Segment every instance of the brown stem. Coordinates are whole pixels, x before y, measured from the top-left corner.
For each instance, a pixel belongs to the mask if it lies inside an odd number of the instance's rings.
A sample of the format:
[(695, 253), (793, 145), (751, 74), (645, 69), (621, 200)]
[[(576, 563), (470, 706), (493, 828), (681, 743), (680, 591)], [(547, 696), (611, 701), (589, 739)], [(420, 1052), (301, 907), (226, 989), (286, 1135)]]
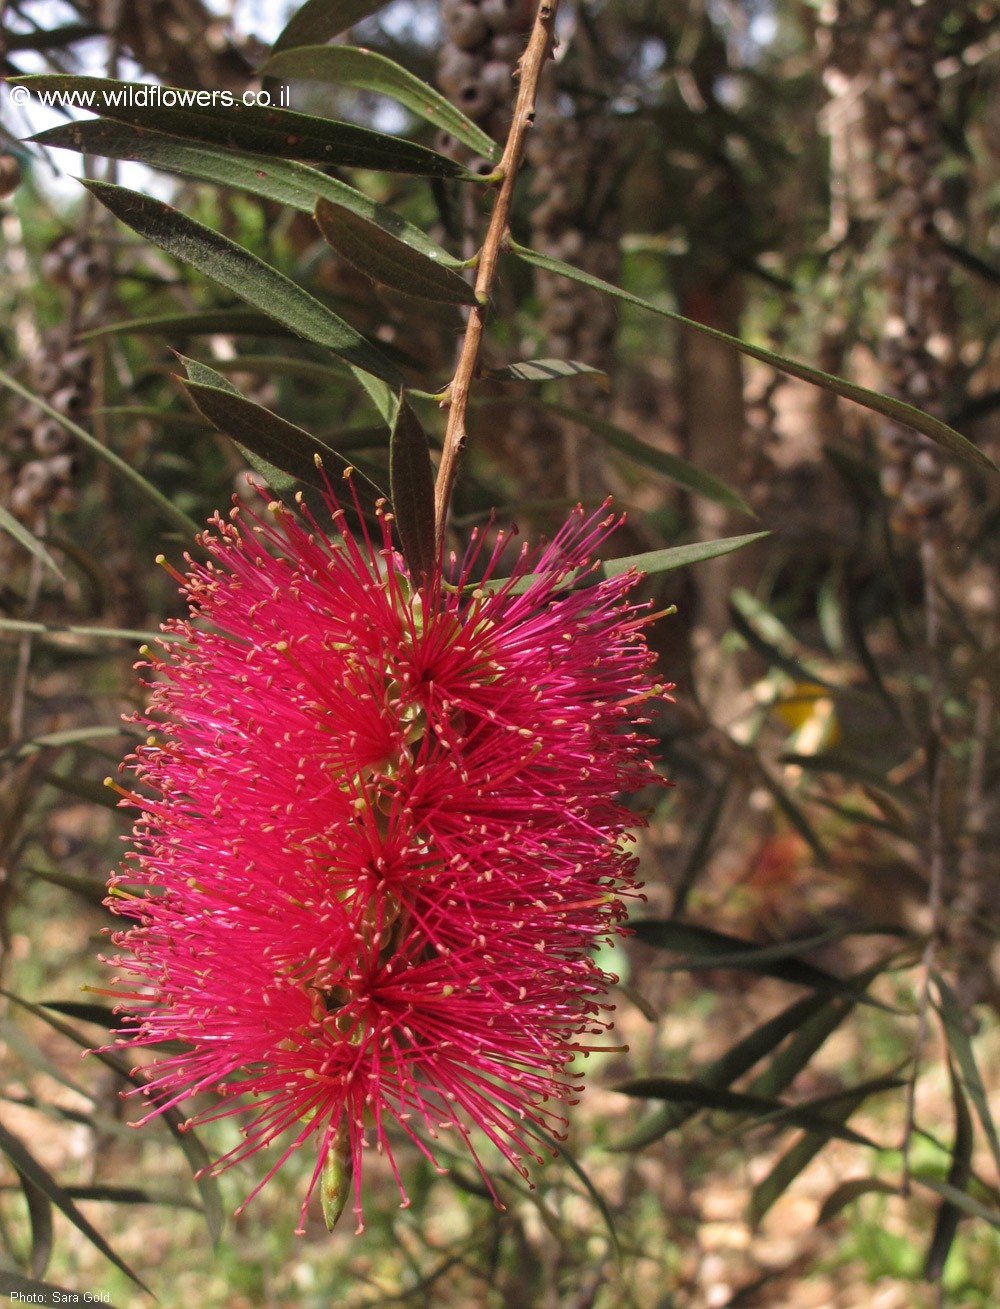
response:
[(447, 392), (448, 419), (435, 488), (435, 515), (437, 548), (442, 547), (450, 501), (460, 458), (466, 442), (466, 415), (471, 385), (477, 371), (489, 300), (507, 233), (516, 176), (524, 150), (527, 135), (533, 123), (538, 86), (542, 70), (551, 50), (552, 29), (559, 0), (541, 0), (527, 46), (519, 64), (520, 84), (512, 122), (506, 145), (496, 172), (500, 186), (478, 261), (475, 288), (478, 303), (470, 311), (455, 373)]

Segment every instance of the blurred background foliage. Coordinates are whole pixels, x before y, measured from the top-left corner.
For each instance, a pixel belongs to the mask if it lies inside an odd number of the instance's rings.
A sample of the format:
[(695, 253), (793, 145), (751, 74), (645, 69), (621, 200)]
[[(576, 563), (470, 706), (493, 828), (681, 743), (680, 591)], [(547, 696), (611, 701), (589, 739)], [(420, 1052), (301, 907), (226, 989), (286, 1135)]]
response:
[[(450, 530), (453, 545), (494, 506), (535, 535), (610, 491), (630, 513), (623, 553), (768, 530), (767, 540), (649, 582), (678, 611), (654, 630), (677, 703), (656, 724), (672, 789), (641, 838), (647, 901), (613, 960), (622, 1051), (593, 1057), (565, 1155), (539, 1173), (533, 1193), (499, 1170), (500, 1214), (462, 1162), (443, 1180), (411, 1153), (405, 1213), (373, 1162), (368, 1233), (291, 1236), (299, 1178), (289, 1166), (241, 1218), (223, 1220), (249, 1187), (250, 1163), (217, 1182), (191, 1174), (227, 1147), (226, 1123), (204, 1145), (168, 1123), (129, 1133), (128, 1064), (78, 1055), (108, 1038), (99, 953), (110, 918), (100, 901), (129, 824), (102, 783), (130, 745), (121, 717), (139, 704), (134, 647), (179, 605), (154, 556), (179, 561), (197, 524), (247, 490), (247, 461), (303, 449), (264, 412), (296, 425), (384, 482), (388, 402), (332, 355), (120, 223), (99, 197), (106, 182), (157, 197), (286, 274), (372, 342), (412, 386), (431, 393), (448, 382), (465, 309), (405, 294), (345, 257), (342, 225), (325, 242), (311, 213), (245, 187), (198, 181), (198, 167), (157, 170), (151, 134), (89, 136), (87, 155), (24, 142), (43, 128), (67, 145), (66, 114), (16, 106), (4, 93), (1, 145), (3, 443), (0, 447), (0, 944), (3, 948), (0, 1104), (0, 1285), (8, 1291), (60, 1286), (134, 1303), (140, 1277), (166, 1305), (522, 1305), (542, 1308), (993, 1305), (1000, 1270), (998, 741), (996, 718), (1000, 519), (997, 476), (901, 426), (708, 337), (521, 259), (503, 262)], [(1000, 152), (1000, 12), (994, 0), (580, 0), (563, 8), (511, 223), (515, 240), (669, 310), (919, 406), (996, 458), (1000, 449)], [(293, 6), (178, 0), (10, 0), (2, 7), (4, 76), (56, 72), (243, 93), (284, 29), (269, 86), (290, 85), (293, 109), (348, 122), (414, 140), (481, 175), (492, 167), (479, 131), (504, 142), (517, 60), (534, 7), (519, 0), (312, 1), (288, 29)], [(345, 165), (325, 167), (462, 260), (481, 242), (491, 191), (480, 183)], [(380, 52), (438, 87), (465, 115), (464, 142), (386, 95), (310, 71), (300, 48), (333, 39)], [(240, 389), (272, 443), (247, 454), (191, 404), (174, 350)], [(435, 402), (414, 397), (433, 448), (443, 428)], [(504, 380), (509, 365), (541, 359), (530, 380)]]

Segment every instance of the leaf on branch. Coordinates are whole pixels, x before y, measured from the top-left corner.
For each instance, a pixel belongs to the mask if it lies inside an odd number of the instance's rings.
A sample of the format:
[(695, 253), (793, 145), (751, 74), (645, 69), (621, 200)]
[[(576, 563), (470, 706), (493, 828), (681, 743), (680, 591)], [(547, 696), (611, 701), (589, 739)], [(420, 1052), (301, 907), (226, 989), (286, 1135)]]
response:
[(6, 532), (36, 558), (60, 578), (65, 580), (62, 571), (41, 540), (14, 516), (4, 505), (0, 504), (0, 531)]
[(488, 380), (511, 381), (541, 382), (583, 375), (593, 375), (607, 382), (607, 375), (603, 370), (579, 361), (543, 358), (521, 361), (496, 368), (482, 368), (482, 376)]
[(663, 1099), (704, 1109), (722, 1111), (774, 1122), (785, 1126), (800, 1127), (857, 1144), (873, 1147), (875, 1142), (834, 1119), (827, 1119), (820, 1113), (805, 1106), (786, 1105), (782, 1102), (711, 1087), (701, 1082), (655, 1076), (632, 1079), (610, 1088), (625, 1095), (650, 1099)]
[(149, 1292), (149, 1288), (117, 1253), (77, 1207), (66, 1191), (35, 1157), (20, 1139), (0, 1124), (0, 1148), (16, 1171), (51, 1201), (69, 1220), (77, 1230), (132, 1281), (143, 1290)]
[(195, 142), (189, 142), (152, 130), (100, 119), (92, 119), (63, 124), (37, 134), (30, 139), (39, 145), (77, 150), (82, 153), (146, 163), (151, 166), (255, 194), (311, 215), (319, 195), (363, 217), (445, 266), (456, 267), (462, 264), (422, 231), (387, 206), (369, 198), (355, 188), (308, 165), (296, 161), (230, 151)]
[(981, 450), (944, 422), (900, 400), (871, 390), (763, 348), (751, 345), (722, 331), (659, 306), (553, 257), (544, 255), (511, 241), (508, 248), (518, 258), (529, 265), (559, 274), (728, 344), (742, 353), (766, 363), (780, 371), (823, 388), (881, 414), (930, 438), (958, 457), (994, 472), (1000, 472), (1000, 468)]
[(409, 573), (417, 582), (432, 575), (436, 561), (435, 530), (434, 475), (426, 433), (405, 397), (401, 396), (397, 415), (390, 441), (390, 481), (393, 512)]
[(499, 159), (500, 149), (496, 142), (439, 92), (390, 58), (367, 49), (348, 45), (298, 45), (293, 49), (278, 50), (267, 59), (259, 71), (270, 78), (315, 80), (343, 86), (351, 86), (386, 95), (404, 106), (417, 116), (442, 129), (480, 155), (492, 161)]
[(112, 184), (89, 181), (84, 184), (112, 213), (138, 234), (194, 268), (303, 337), (324, 346), (352, 364), (388, 382), (400, 385), (403, 379), (394, 365), (353, 328), (293, 281), (234, 242), (158, 200)]
[(900, 1191), (899, 1186), (883, 1179), (871, 1177), (850, 1179), (836, 1187), (824, 1200), (816, 1220), (817, 1226), (827, 1223), (840, 1214), (845, 1207), (864, 1195), (874, 1193), (899, 1196)]
[[(625, 429), (584, 410), (530, 396), (517, 395), (504, 399), (501, 403), (553, 414), (584, 427), (627, 458), (656, 471), (673, 483), (712, 502), (734, 509), (751, 517), (757, 517), (748, 504), (728, 485), (677, 455), (659, 449), (636, 437)], [(525, 368), (564, 361), (532, 361), (528, 364), (513, 364), (510, 368)], [(489, 370), (486, 376), (502, 379), (509, 369)], [(577, 371), (586, 371), (581, 364)], [(489, 408), (489, 402), (481, 408)]]
[(325, 240), (343, 258), (360, 272), (374, 281), (409, 296), (442, 303), (472, 305), (477, 303), (474, 287), (452, 268), (442, 266), (432, 258), (399, 240), (378, 225), (340, 205), (320, 197), (315, 205), (314, 218)]
[(336, 477), (353, 468), (354, 484), (362, 505), (371, 508), (385, 493), (343, 456), (313, 435), (245, 397), (212, 368), (181, 357), (189, 376), (183, 383), (195, 406), (215, 428), (235, 441), (265, 479), (270, 490), (277, 495), (293, 495), (299, 486), (317, 493), (325, 507), (326, 482), (316, 466), (315, 455), (334, 465)]
[(272, 48), (272, 53), (292, 47), (327, 41), (349, 29), (355, 24), (386, 6), (390, 0), (308, 0), (294, 14), (279, 35)]
[[(953, 1063), (949, 1058), (948, 1064), (955, 1118), (955, 1134), (952, 1149), (952, 1157), (947, 1179), (948, 1185), (961, 1193), (965, 1194), (972, 1172), (972, 1156), (974, 1141), (973, 1124), (961, 1083)], [(963, 1210), (948, 1197), (943, 1196), (936, 1218), (934, 1230), (925, 1261), (923, 1273), (926, 1280), (937, 1281), (941, 1278), (947, 1258), (955, 1238)]]
[[(634, 569), (646, 575), (654, 575), (684, 567), (729, 553), (766, 538), (771, 533), (764, 531), (740, 536), (690, 544), (604, 561), (575, 580), (581, 586), (591, 586)], [(512, 594), (521, 594), (537, 582), (538, 574), (528, 574), (518, 579), (511, 589)]]

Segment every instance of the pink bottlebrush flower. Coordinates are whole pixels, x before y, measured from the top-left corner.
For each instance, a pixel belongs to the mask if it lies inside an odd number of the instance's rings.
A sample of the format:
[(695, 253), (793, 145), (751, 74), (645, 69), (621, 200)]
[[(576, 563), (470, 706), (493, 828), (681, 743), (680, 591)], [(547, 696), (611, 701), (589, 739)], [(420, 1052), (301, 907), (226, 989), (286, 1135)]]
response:
[(522, 550), (510, 579), (494, 580), (506, 538), (487, 549), (481, 537), (418, 589), (392, 544), (389, 514), (380, 514), (381, 540), (351, 532), (333, 499), (331, 528), (272, 503), (270, 523), (236, 509), (202, 539), (211, 559), (179, 577), (192, 618), (164, 625), (172, 640), (147, 664), (154, 670), (148, 738), (133, 763), (149, 795), (127, 795), (140, 810), (133, 861), (112, 879), (111, 907), (136, 923), (115, 936), (118, 996), (127, 1012), (119, 1046), (183, 1041), (187, 1048), (146, 1066), (153, 1115), (205, 1089), (222, 1093), (222, 1103), (191, 1121), (244, 1113), (243, 1143), (215, 1164), (222, 1169), (283, 1135), (286, 1146), (255, 1192), (297, 1148), (314, 1137), (319, 1155), (299, 1221), (318, 1182), (332, 1223), (352, 1186), (360, 1225), (363, 1149), (385, 1150), (407, 1204), (389, 1141), (394, 1126), (436, 1164), (432, 1141), (446, 1128), (458, 1133), (479, 1163), (472, 1134), (483, 1133), (521, 1172), (565, 1123), (552, 1106), (579, 1093), (569, 1065), (609, 1024), (604, 994), (614, 979), (594, 964), (594, 948), (623, 930), (624, 897), (635, 891), (635, 858), (623, 847), (627, 829), (641, 822), (617, 797), (660, 779), (649, 761), (642, 706), (658, 693), (643, 632), (650, 610), (629, 600), (635, 571), (574, 590), (569, 583), (617, 524), (605, 508), (588, 518), (580, 508), (542, 551)]

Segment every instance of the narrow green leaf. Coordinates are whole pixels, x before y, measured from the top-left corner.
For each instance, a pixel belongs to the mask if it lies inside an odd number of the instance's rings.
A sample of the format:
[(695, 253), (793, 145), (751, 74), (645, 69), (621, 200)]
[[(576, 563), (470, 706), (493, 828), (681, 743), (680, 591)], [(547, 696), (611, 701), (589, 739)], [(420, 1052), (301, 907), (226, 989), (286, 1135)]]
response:
[(780, 371), (823, 388), (890, 418), (927, 436), (958, 457), (995, 472), (1000, 470), (989, 457), (959, 433), (940, 420), (904, 402), (860, 386), (760, 347), (753, 346), (720, 330), (665, 309), (555, 258), (538, 253), (511, 241), (510, 250), (518, 258), (529, 265), (559, 274), (726, 343), (744, 354), (768, 364)]
[(756, 517), (751, 508), (731, 487), (677, 455), (659, 449), (639, 439), (626, 430), (584, 410), (554, 402), (518, 396), (502, 403), (554, 414), (584, 427), (598, 436), (607, 444), (638, 464), (653, 469), (675, 484), (710, 501), (734, 509), (751, 517)]
[(203, 420), (197, 415), (180, 412), (179, 410), (140, 405), (117, 405), (113, 406), (94, 406), (91, 412), (119, 422), (133, 424), (139, 420), (162, 424), (174, 431), (187, 430), (202, 432), (206, 429)]
[(481, 182), (481, 178), (450, 158), (402, 138), (352, 124), (276, 107), (243, 106), (235, 96), (235, 104), (198, 105), (196, 97), (213, 93), (76, 75), (38, 74), (9, 79), (10, 83), (24, 85), (34, 92), (72, 93), (83, 98), (93, 95), (93, 111), (101, 117), (232, 150), (334, 165)]
[(327, 41), (349, 29), (355, 24), (386, 6), (390, 0), (307, 0), (293, 15), (282, 31), (272, 47), (273, 53), (292, 47)]
[(193, 267), (303, 337), (324, 346), (351, 363), (397, 386), (403, 378), (389, 361), (350, 326), (294, 282), (240, 246), (162, 202), (112, 184), (89, 181), (84, 184), (119, 219), (149, 241)]
[(613, 1215), (604, 1198), (591, 1179), (575, 1157), (563, 1143), (539, 1125), (534, 1125), (532, 1131), (549, 1145), (551, 1149), (563, 1159), (580, 1181), (597, 1208), (606, 1227), (616, 1256), (620, 1258), (621, 1250)]
[(18, 1179), (25, 1199), (31, 1232), (30, 1271), (33, 1278), (43, 1278), (52, 1255), (54, 1232), (52, 1202), (39, 1187), (18, 1171)]
[(85, 637), (100, 641), (109, 640), (115, 641), (122, 640), (139, 643), (165, 639), (177, 639), (168, 637), (164, 638), (161, 634), (138, 629), (126, 629), (95, 627), (83, 625), (63, 625), (24, 620), (18, 620), (0, 616), (0, 632), (6, 631), (17, 634), (28, 633), (43, 635), (67, 635)]
[(76, 1001), (41, 1001), (42, 1007), (72, 1019), (93, 1023), (109, 1031), (114, 1030), (119, 1026), (122, 1015), (109, 1006), (101, 1004)]
[(773, 778), (767, 768), (761, 765), (756, 770), (755, 775), (766, 789), (770, 792), (778, 807), (787, 820), (799, 833), (809, 846), (821, 866), (828, 866), (830, 861), (829, 853), (804, 811), (779, 782)]
[(964, 1016), (956, 994), (944, 977), (935, 970), (932, 977), (938, 997), (937, 1007), (945, 1028), (949, 1050), (958, 1062), (964, 1085), (988, 1140), (998, 1175), (1000, 1175), (1000, 1142), (990, 1109), (987, 1093), (979, 1070), (971, 1040), (965, 1025)]
[(797, 682), (814, 683), (834, 693), (839, 689), (819, 674), (805, 665), (798, 656), (795, 641), (783, 639), (783, 635), (790, 635), (756, 598), (742, 588), (735, 588), (730, 596), (729, 613), (734, 627), (750, 648), (771, 665), (785, 672)]
[(4, 505), (0, 504), (0, 531), (6, 532), (58, 577), (63, 579), (64, 575), (58, 565), (41, 540), (14, 516)]
[[(828, 1009), (831, 1003), (825, 996), (814, 994), (797, 1001), (738, 1041), (730, 1050), (698, 1071), (694, 1080), (711, 1088), (725, 1088), (763, 1058), (792, 1033), (798, 1031), (819, 1009)], [(663, 1137), (687, 1121), (698, 1112), (697, 1106), (685, 1107), (675, 1104), (667, 1104), (650, 1115), (610, 1148), (619, 1152), (639, 1149)], [(757, 1094), (755, 1085), (750, 1092)]]
[(666, 967), (673, 969), (740, 968), (820, 991), (855, 994), (852, 984), (797, 957), (802, 951), (818, 948), (847, 933), (837, 930), (798, 942), (788, 942), (767, 946), (695, 925), (668, 920), (639, 920), (631, 924), (637, 939), (650, 946), (684, 953), (686, 958)]
[[(161, 1112), (160, 1116), (174, 1137), (188, 1161), (195, 1184), (202, 1198), (204, 1216), (213, 1244), (217, 1244), (224, 1224), (224, 1214), (217, 1179), (209, 1172), (212, 1161), (195, 1132), (190, 1129), (187, 1118), (174, 1107)], [(70, 1025), (63, 1022), (46, 1008), (28, 1001), (0, 987), (0, 994), (42, 1020), (125, 1080), (140, 1088), (146, 1084), (140, 1070), (133, 1069), (124, 1059), (108, 1050), (93, 1049), (90, 1041)]]
[[(949, 1058), (949, 1071), (955, 1118), (955, 1133), (947, 1183), (957, 1191), (965, 1194), (971, 1175), (971, 1165), (973, 1146), (973, 1125), (961, 1083), (953, 1063)], [(923, 1273), (926, 1280), (936, 1282), (941, 1278), (947, 1258), (957, 1233), (962, 1211), (950, 1198), (944, 1197), (937, 1213), (934, 1230), (926, 1258)]]
[[(803, 1111), (819, 1119), (826, 1119), (828, 1110), (836, 1110), (847, 1101), (855, 1102), (858, 1095), (862, 1093), (865, 1097), (899, 1089), (907, 1084), (902, 1078), (887, 1074), (829, 1095), (814, 1098), (786, 1108), (782, 1108), (760, 1118), (759, 1125), (780, 1126), (786, 1123), (800, 1126), (805, 1125), (799, 1111)], [(882, 1148), (874, 1141), (857, 1133), (859, 1139), (855, 1142), (874, 1148)]]
[(899, 1186), (879, 1178), (866, 1177), (849, 1179), (835, 1188), (824, 1200), (816, 1220), (817, 1225), (826, 1224), (841, 1213), (847, 1206), (863, 1195), (874, 1193), (896, 1196), (900, 1194)]
[(160, 492), (129, 464), (109, 448), (4, 372), (0, 370), (0, 386), (5, 386), (36, 407), (48, 417), (53, 419), (81, 443), (91, 450), (131, 483), (143, 497), (153, 503), (162, 514), (170, 519), (187, 535), (195, 535), (199, 529), (197, 524)]
[(89, 876), (53, 869), (46, 869), (33, 867), (27, 870), (32, 878), (58, 887), (78, 896), (98, 911), (102, 908), (107, 891), (105, 884)]
[[(330, 473), (334, 481), (351, 469), (355, 487), (363, 505), (372, 506), (385, 495), (383, 491), (339, 453), (311, 434), (225, 386), (210, 385), (190, 379), (183, 383), (198, 409), (212, 425), (235, 441), (244, 452), (266, 462), (269, 490), (278, 495), (293, 495), (298, 485), (318, 493), (324, 506), (327, 484), (316, 464), (316, 454), (331, 465)], [(194, 361), (184, 360), (192, 377), (196, 376)], [(275, 478), (273, 470), (286, 474), (286, 478)]]
[(286, 337), (295, 334), (268, 315), (236, 308), (230, 309), (199, 311), (192, 313), (174, 313), (154, 315), (109, 323), (79, 334), (79, 339), (88, 340), (107, 335), (129, 333), (167, 336), (229, 334), (238, 336), (263, 335)]
[(48, 749), (60, 749), (94, 739), (122, 736), (123, 728), (104, 725), (65, 729), (43, 734), (16, 743), (0, 752), (0, 762), (7, 762), (19, 758), (24, 758)]
[(230, 358), (213, 360), (213, 367), (220, 374), (247, 372), (257, 372), (310, 380), (322, 384), (327, 394), (331, 388), (350, 383), (351, 375), (347, 367), (336, 362), (319, 362), (315, 360), (272, 354), (241, 354)]
[[(693, 1105), (701, 1109), (717, 1110), (777, 1123), (780, 1118), (782, 1124), (841, 1139), (857, 1144), (874, 1147), (875, 1143), (833, 1118), (828, 1119), (804, 1106), (792, 1105), (717, 1088), (711, 1088), (700, 1082), (658, 1076), (637, 1078), (615, 1085), (611, 1089), (628, 1096), (660, 1099)], [(855, 1096), (851, 1104), (858, 1102)]]
[[(757, 1226), (776, 1201), (826, 1144), (829, 1135), (808, 1131), (776, 1163), (764, 1179), (753, 1189), (749, 1203), (748, 1220), (753, 1227)], [(865, 1098), (864, 1094), (853, 1096), (843, 1102), (841, 1106), (831, 1117), (844, 1124)]]
[(383, 94), (403, 105), (417, 116), (445, 131), (477, 153), (492, 161), (499, 160), (500, 149), (496, 142), (440, 93), (390, 58), (365, 48), (342, 44), (311, 44), (277, 52), (265, 61), (259, 72), (268, 77), (288, 80), (303, 79), (355, 87)]
[(795, 765), (806, 771), (830, 774), (861, 783), (884, 793), (899, 803), (912, 807), (917, 801), (913, 792), (906, 787), (889, 781), (886, 775), (889, 767), (882, 768), (865, 760), (839, 752), (833, 751), (801, 756), (793, 751), (781, 755), (781, 762)]
[(540, 382), (563, 379), (583, 375), (591, 375), (607, 380), (607, 374), (599, 368), (579, 361), (554, 358), (542, 358), (522, 361), (495, 368), (483, 368), (482, 375), (489, 380), (508, 381)]
[(70, 122), (37, 134), (31, 140), (41, 145), (137, 162), (259, 195), (311, 215), (319, 195), (338, 204), (373, 223), (442, 264), (453, 268), (462, 264), (416, 226), (385, 205), (313, 167), (293, 161), (229, 151), (202, 144), (184, 141), (157, 131), (97, 119)]
[(74, 1200), (94, 1200), (127, 1205), (144, 1204), (190, 1209), (201, 1211), (199, 1206), (190, 1199), (164, 1192), (154, 1192), (141, 1188), (102, 1184), (100, 1185), (78, 1185), (65, 1187)]
[(149, 1292), (149, 1288), (131, 1269), (77, 1207), (65, 1190), (48, 1171), (31, 1153), (21, 1140), (0, 1123), (0, 1148), (17, 1171), (44, 1194), (96, 1248), (131, 1280), (143, 1290)]
[(820, 1050), (858, 1004), (866, 1000), (872, 1003), (864, 991), (890, 962), (880, 960), (847, 980), (853, 991), (845, 995), (835, 996), (813, 1012), (806, 1015), (783, 1050), (779, 1050), (746, 1089), (749, 1096), (776, 1096), (790, 1086), (815, 1053)]
[(417, 583), (434, 575), (436, 561), (435, 528), (434, 475), (427, 438), (423, 426), (402, 394), (396, 421), (392, 431), (390, 446), (391, 501), (405, 561), (411, 576)]
[[(41, 1304), (66, 1304), (83, 1303), (83, 1292), (71, 1291), (65, 1287), (21, 1275), (11, 1270), (0, 1268), (0, 1291), (8, 1295), (15, 1304), (15, 1298), (23, 1302)], [(116, 1309), (109, 1301), (100, 1301), (105, 1309)], [(32, 1299), (40, 1295), (45, 1299)]]
[[(771, 534), (766, 531), (705, 542), (698, 542), (602, 562), (583, 575), (570, 580), (570, 586), (574, 581), (583, 586), (591, 586), (634, 569), (645, 575), (653, 575), (681, 568), (729, 553), (766, 538)], [(511, 588), (511, 594), (520, 594), (530, 589), (538, 580), (539, 574), (528, 574), (518, 580)]]
[(911, 1180), (935, 1192), (964, 1213), (984, 1220), (994, 1227), (1000, 1230), (1000, 1209), (992, 1209), (974, 1198), (962, 1189), (947, 1181), (922, 1173), (915, 1172), (910, 1174)]
[(441, 266), (428, 256), (399, 240), (381, 227), (341, 205), (320, 197), (316, 202), (314, 217), (325, 240), (347, 262), (375, 282), (412, 297), (456, 305), (472, 305), (477, 303), (473, 286), (452, 268)]

